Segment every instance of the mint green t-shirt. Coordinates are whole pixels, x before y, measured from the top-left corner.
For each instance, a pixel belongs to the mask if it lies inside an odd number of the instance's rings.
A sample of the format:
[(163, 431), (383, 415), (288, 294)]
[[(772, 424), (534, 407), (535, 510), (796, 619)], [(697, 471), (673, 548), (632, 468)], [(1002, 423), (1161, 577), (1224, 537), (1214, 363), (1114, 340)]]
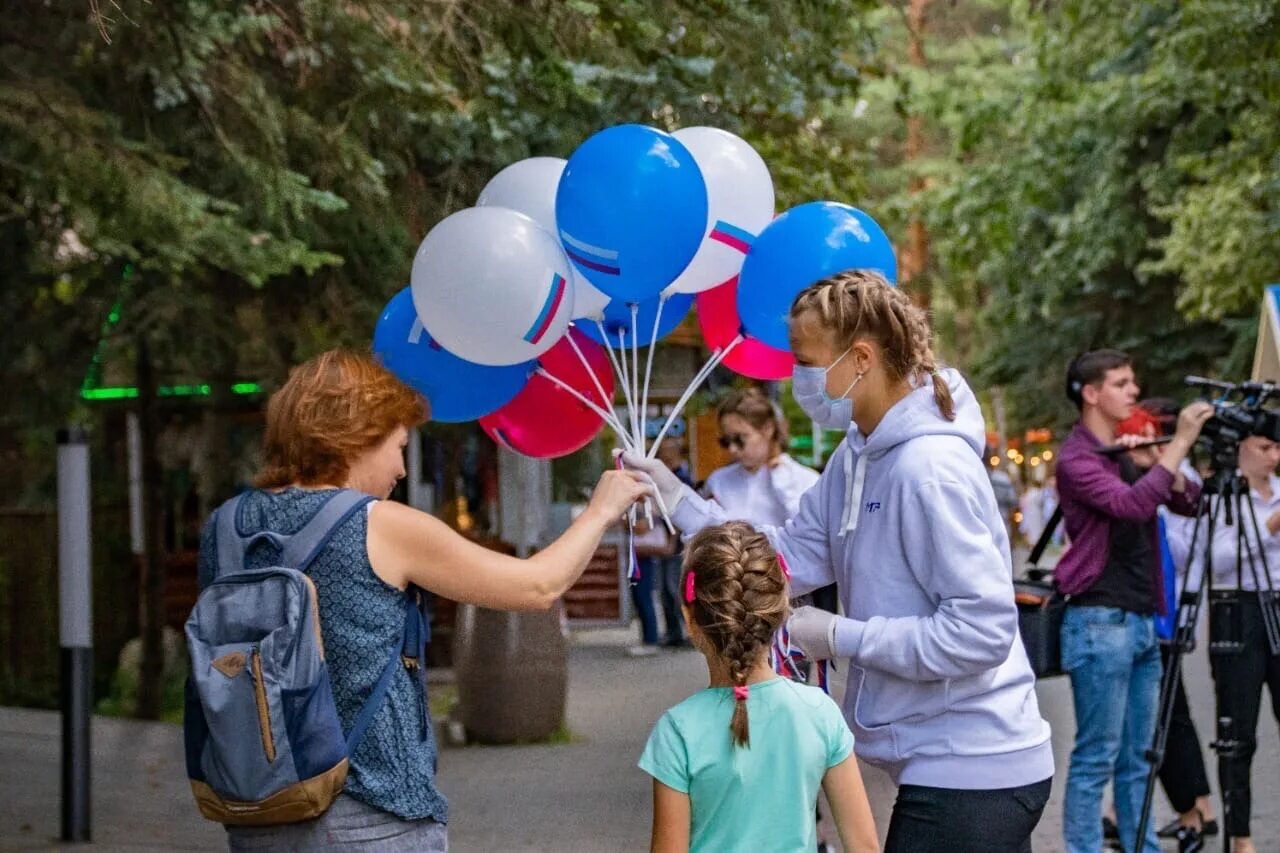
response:
[(691, 809), (690, 851), (731, 851), (811, 851), (817, 848), (815, 808), (822, 779), (827, 769), (844, 761), (853, 750), (853, 736), (835, 702), (818, 688), (779, 677), (751, 685), (747, 705), (751, 747), (735, 747), (729, 726), (735, 705), (731, 688), (706, 688), (666, 712), (657, 723), (638, 762), (640, 768), (670, 788), (689, 794)]

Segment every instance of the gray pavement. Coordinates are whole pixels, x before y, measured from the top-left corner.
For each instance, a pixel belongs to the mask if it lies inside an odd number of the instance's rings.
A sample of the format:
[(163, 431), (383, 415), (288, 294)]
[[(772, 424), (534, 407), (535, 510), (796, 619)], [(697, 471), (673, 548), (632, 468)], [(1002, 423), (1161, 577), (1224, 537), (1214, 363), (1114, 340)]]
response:
[[(571, 653), (568, 723), (574, 737), (570, 743), (546, 746), (445, 748), (440, 759), (440, 785), (452, 802), (451, 848), (460, 851), (604, 851), (648, 849), (651, 782), (634, 766), (651, 726), (662, 712), (704, 684), (705, 671), (700, 654), (690, 651), (665, 652), (655, 657), (631, 658), (624, 651), (634, 634), (619, 629), (577, 632)], [(94, 719), (94, 850), (224, 850), (221, 828), (200, 818), (191, 800), (183, 770), (180, 729), (173, 725), (100, 718)], [(59, 826), (59, 717), (56, 713), (0, 708), (0, 850), (62, 849), (55, 842)], [(1039, 685), (1040, 707), (1053, 726), (1058, 767), (1053, 797), (1034, 839), (1037, 852), (1061, 851), (1061, 798), (1073, 731), (1071, 700), (1065, 679), (1052, 679)], [(1272, 792), (1280, 774), (1280, 746), (1274, 721), (1264, 716), (1254, 773), (1255, 836), (1261, 850), (1280, 851), (1280, 802)], [(1207, 664), (1200, 652), (1189, 661), (1187, 678), (1202, 739), (1211, 740), (1212, 700)], [(892, 805), (893, 790), (884, 774), (866, 767), (864, 773), (882, 834)], [(1168, 805), (1157, 796), (1157, 820), (1168, 819)]]

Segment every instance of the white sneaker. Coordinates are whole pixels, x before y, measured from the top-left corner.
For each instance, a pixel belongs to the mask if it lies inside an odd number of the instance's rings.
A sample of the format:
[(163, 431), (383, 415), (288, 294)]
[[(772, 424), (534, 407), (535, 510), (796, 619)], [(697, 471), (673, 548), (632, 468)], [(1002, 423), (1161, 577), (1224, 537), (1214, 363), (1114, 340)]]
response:
[(655, 645), (641, 644), (627, 648), (627, 654), (632, 657), (643, 657), (652, 656), (658, 654), (659, 648)]

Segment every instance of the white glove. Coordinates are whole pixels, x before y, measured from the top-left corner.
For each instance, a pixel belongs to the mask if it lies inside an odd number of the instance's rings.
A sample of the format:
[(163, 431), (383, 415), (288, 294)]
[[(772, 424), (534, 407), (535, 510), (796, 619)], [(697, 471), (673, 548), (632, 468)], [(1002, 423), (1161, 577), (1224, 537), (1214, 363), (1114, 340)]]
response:
[(830, 660), (836, 658), (835, 645), (835, 630), (839, 616), (812, 606), (801, 606), (794, 611), (787, 623), (791, 644), (799, 648), (807, 659), (814, 661)]
[(620, 451), (625, 467), (646, 474), (653, 482), (668, 513), (674, 513), (678, 504), (691, 490), (661, 460), (649, 458), (631, 451)]

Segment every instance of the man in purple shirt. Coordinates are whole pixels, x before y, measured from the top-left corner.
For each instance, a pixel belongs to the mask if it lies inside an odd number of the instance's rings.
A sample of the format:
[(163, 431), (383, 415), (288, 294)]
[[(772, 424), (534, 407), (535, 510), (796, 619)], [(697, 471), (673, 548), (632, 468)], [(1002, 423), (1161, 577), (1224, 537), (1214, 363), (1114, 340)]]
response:
[[(1064, 832), (1068, 853), (1097, 853), (1103, 844), (1100, 814), (1103, 790), (1113, 775), (1116, 810), (1124, 849), (1138, 853), (1159, 853), (1154, 823), (1140, 846), (1135, 841), (1149, 765), (1145, 752), (1151, 745), (1157, 713), (1161, 663), (1153, 616), (1164, 609), (1163, 582), (1156, 519), (1160, 504), (1183, 514), (1194, 512), (1198, 489), (1177, 471), (1214, 409), (1207, 403), (1193, 403), (1180, 413), (1175, 435), (1162, 453), (1150, 447), (1117, 454), (1099, 454), (1101, 447), (1138, 444), (1139, 436), (1116, 437), (1116, 426), (1131, 414), (1140, 393), (1128, 355), (1114, 350), (1096, 350), (1079, 355), (1067, 370), (1067, 394), (1082, 414), (1060, 451), (1057, 472), (1060, 505), (1071, 546), (1055, 568), (1055, 583), (1068, 600), (1062, 631), (1062, 663), (1071, 680), (1078, 732), (1069, 766), (1064, 814)], [(1137, 465), (1150, 470), (1139, 476)]]

